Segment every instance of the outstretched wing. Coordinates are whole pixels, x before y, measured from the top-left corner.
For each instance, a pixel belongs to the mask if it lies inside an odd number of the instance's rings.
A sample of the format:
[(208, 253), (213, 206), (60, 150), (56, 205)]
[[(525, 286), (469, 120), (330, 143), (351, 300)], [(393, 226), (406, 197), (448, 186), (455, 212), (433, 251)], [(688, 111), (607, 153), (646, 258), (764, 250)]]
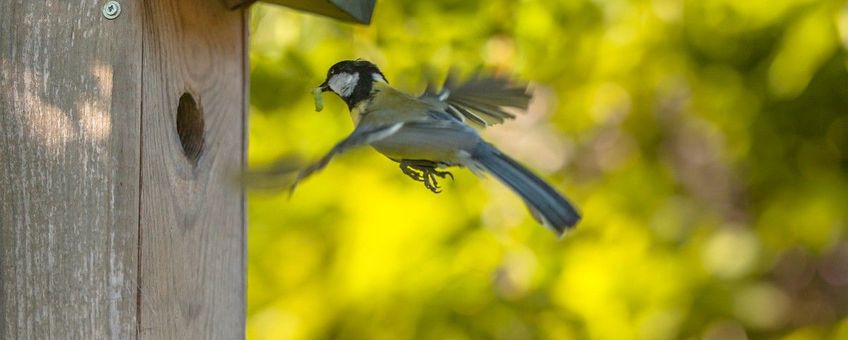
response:
[(366, 145), (386, 138), (397, 132), (404, 124), (403, 122), (386, 125), (363, 127), (360, 125), (347, 137), (335, 145), (332, 149), (316, 162), (311, 164), (302, 170), (300, 172), (290, 188), (290, 194), (293, 193), (298, 183), (309, 176), (325, 167), (333, 157), (355, 147)]
[(435, 92), (431, 86), (420, 97), (424, 99), (436, 100), (447, 103), (447, 112), (463, 122), (469, 122), (480, 127), (488, 126), (501, 123), (508, 119), (514, 119), (514, 115), (504, 110), (507, 106), (521, 110), (527, 109), (531, 97), (525, 85), (517, 84), (504, 77), (476, 73), (460, 85), (455, 86), (452, 74), (448, 76), (440, 92)]

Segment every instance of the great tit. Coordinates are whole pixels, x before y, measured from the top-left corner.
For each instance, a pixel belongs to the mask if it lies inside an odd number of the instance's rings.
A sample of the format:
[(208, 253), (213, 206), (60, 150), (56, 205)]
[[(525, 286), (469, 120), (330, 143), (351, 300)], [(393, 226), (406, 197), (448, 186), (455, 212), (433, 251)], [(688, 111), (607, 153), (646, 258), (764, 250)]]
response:
[(403, 173), (437, 194), (440, 190), (438, 180), (453, 176), (448, 172), (439, 169), (453, 166), (466, 167), (476, 174), (490, 173), (523, 199), (535, 219), (561, 236), (578, 222), (580, 215), (569, 201), (543, 180), (484, 140), (472, 126), (485, 127), (515, 117), (502, 108), (507, 107), (526, 109), (530, 98), (525, 87), (517, 87), (504, 78), (475, 76), (461, 85), (454, 87), (450, 76), (439, 93), (429, 88), (420, 97), (411, 96), (390, 86), (385, 77), (375, 64), (364, 60), (346, 60), (334, 64), (329, 70), (325, 80), (316, 90), (317, 96), (330, 90), (344, 100), (356, 127), (348, 137), (338, 143), (318, 161), (302, 170), (291, 187), (292, 192), (300, 180), (325, 167), (334, 156), (358, 146), (369, 145), (398, 164)]

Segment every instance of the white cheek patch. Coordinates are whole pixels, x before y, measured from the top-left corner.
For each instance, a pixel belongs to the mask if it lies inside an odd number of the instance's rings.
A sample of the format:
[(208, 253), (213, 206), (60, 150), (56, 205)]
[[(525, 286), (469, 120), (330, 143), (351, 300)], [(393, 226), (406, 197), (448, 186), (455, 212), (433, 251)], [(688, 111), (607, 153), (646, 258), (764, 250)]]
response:
[(352, 93), (358, 82), (359, 78), (359, 73), (340, 73), (336, 75), (329, 79), (328, 85), (334, 92), (343, 97), (349, 97)]
[(375, 81), (386, 83), (388, 83), (387, 82), (383, 76), (381, 74), (377, 73), (372, 73), (372, 79)]

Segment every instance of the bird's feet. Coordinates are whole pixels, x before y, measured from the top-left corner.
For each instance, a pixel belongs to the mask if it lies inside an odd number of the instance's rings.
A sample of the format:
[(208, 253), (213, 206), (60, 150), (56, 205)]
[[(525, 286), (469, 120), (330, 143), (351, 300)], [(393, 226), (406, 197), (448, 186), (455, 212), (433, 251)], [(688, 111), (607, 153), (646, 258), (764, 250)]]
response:
[(399, 166), (403, 173), (414, 180), (419, 182), (423, 182), (424, 186), (433, 193), (440, 193), (442, 189), (437, 179), (444, 179), (447, 177), (454, 179), (453, 175), (447, 171), (440, 171), (436, 169), (438, 165), (437, 163), (431, 161), (415, 160), (400, 160)]

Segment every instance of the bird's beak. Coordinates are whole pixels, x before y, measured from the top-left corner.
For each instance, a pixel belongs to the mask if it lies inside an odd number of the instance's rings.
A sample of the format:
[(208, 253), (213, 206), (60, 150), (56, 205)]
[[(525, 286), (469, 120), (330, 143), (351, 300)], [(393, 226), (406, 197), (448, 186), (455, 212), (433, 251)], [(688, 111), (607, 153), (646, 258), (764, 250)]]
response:
[(322, 92), (326, 92), (331, 90), (326, 80), (318, 87), (321, 91)]

